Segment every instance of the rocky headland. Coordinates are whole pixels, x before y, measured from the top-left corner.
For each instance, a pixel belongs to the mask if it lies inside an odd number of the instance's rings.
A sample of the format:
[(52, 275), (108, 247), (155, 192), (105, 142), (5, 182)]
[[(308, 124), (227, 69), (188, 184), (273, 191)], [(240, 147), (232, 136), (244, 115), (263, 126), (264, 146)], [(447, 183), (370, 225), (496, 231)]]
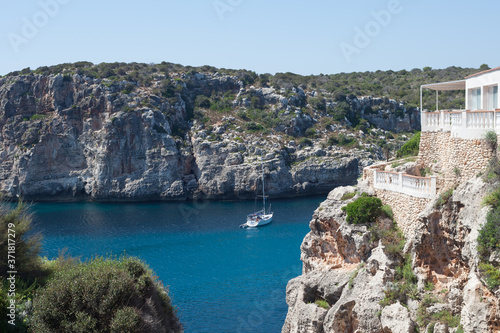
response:
[[(459, 184), (449, 197), (437, 196), (427, 204), (414, 223), (412, 236), (395, 252), (394, 244), (386, 243), (376, 237), (377, 230), (368, 224), (350, 224), (346, 222), (346, 214), (341, 208), (354, 201), (363, 193), (373, 196), (377, 195), (366, 180), (360, 181), (356, 187), (339, 187), (330, 192), (327, 198), (314, 213), (310, 226), (311, 232), (304, 238), (301, 248), (301, 259), (303, 263), (303, 274), (288, 283), (286, 297), (289, 310), (282, 332), (406, 332), (497, 332), (499, 328), (499, 295), (490, 289), (480, 268), (481, 259), (477, 249), (477, 240), (479, 231), (485, 223), (488, 210), (481, 202), (491, 188), (481, 177), (474, 177)], [(381, 216), (377, 224), (392, 223), (389, 218)], [(408, 168), (416, 168), (410, 162)], [(495, 256), (490, 261), (498, 260)]]
[[(344, 104), (361, 115), (369, 109), (366, 119), (381, 129), (366, 127), (353, 131), (347, 118), (337, 122), (328, 114), (308, 104), (319, 93), (295, 87), (283, 89), (255, 87), (234, 76), (216, 74), (153, 74), (147, 83), (94, 78), (75, 73), (45, 75), (45, 73), (0, 77), (0, 190), (6, 198), (33, 200), (80, 200), (115, 201), (209, 199), (252, 199), (260, 185), (261, 157), (264, 162), (267, 192), (273, 197), (286, 197), (325, 193), (338, 186), (354, 184), (362, 168), (384, 157), (384, 150), (374, 141), (393, 137), (388, 141), (403, 142), (408, 138), (404, 135), (395, 140), (391, 132), (419, 129), (418, 111), (404, 109), (403, 103), (388, 99), (344, 97)], [(210, 103), (222, 103), (225, 111), (208, 107)], [(339, 102), (324, 98), (325, 105), (332, 108)], [(260, 114), (258, 119), (252, 117), (256, 110), (268, 112), (271, 116)], [(327, 141), (332, 134), (336, 135), (335, 141)], [(393, 111), (397, 109), (403, 110), (397, 117)]]

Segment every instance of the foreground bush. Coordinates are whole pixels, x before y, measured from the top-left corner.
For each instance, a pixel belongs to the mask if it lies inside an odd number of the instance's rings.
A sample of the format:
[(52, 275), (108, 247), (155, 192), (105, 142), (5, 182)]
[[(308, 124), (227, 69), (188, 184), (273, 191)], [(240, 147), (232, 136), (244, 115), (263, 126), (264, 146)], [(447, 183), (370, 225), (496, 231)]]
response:
[(55, 272), (53, 278), (48, 281), (47, 285), (39, 290), (33, 302), (34, 311), (30, 329), (35, 333), (60, 332), (150, 332), (162, 331), (165, 327), (167, 332), (180, 332), (181, 328), (167, 293), (156, 279), (152, 276), (152, 272), (139, 260), (132, 258), (123, 258), (119, 260), (96, 258), (86, 263), (67, 264)]
[[(41, 262), (39, 255), (41, 247), (41, 237), (35, 234), (27, 235), (31, 231), (32, 215), (28, 212), (26, 204), (20, 202), (15, 209), (11, 209), (5, 204), (0, 204), (0, 276), (5, 277), (8, 270), (8, 262), (9, 246), (16, 252), (11, 254), (14, 256), (15, 263), (14, 264), (19, 278), (36, 277), (42, 273)], [(9, 237), (11, 241), (9, 245)]]
[(353, 202), (342, 208), (347, 214), (346, 222), (353, 224), (357, 224), (372, 223), (376, 221), (377, 217), (381, 214), (382, 202), (379, 198), (363, 196)]

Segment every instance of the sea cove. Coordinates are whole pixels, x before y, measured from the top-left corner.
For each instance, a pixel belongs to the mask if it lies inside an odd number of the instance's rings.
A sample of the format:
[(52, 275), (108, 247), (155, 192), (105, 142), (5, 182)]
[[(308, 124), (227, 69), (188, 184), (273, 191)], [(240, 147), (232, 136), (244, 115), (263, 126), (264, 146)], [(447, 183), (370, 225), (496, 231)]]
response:
[(208, 202), (195, 204), (177, 203), (110, 204), (80, 203), (36, 204), (31, 208), (35, 213), (35, 229), (44, 235), (43, 254), (50, 258), (56, 257), (61, 249), (67, 248), (68, 254), (86, 259), (96, 255), (101, 256), (125, 254), (138, 257), (146, 261), (164, 283), (169, 286), (173, 302), (178, 308), (178, 313), (186, 332), (279, 332), (286, 316), (285, 290), (287, 282), (301, 273), (300, 244), (309, 230), (308, 224), (314, 211), (325, 196), (287, 200), (273, 200), (273, 209), (276, 217), (270, 225), (256, 229), (238, 229), (248, 212), (254, 211), (254, 201), (234, 202)]

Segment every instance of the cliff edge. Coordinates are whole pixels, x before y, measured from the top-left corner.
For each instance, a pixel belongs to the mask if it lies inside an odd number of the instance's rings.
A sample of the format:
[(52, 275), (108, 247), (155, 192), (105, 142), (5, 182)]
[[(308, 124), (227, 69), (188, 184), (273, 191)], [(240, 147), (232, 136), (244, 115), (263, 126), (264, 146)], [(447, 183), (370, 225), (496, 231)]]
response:
[(476, 177), (459, 185), (449, 197), (438, 196), (429, 201), (412, 226), (414, 231), (404, 244), (398, 244), (397, 229), (392, 233), (380, 232), (380, 226), (393, 222), (387, 217), (381, 216), (374, 225), (364, 224), (348, 224), (342, 207), (358, 198), (361, 193), (375, 194), (365, 181), (359, 182), (357, 187), (343, 187), (334, 189), (316, 211), (310, 224), (311, 231), (304, 239), (301, 248), (301, 259), (303, 263), (303, 274), (289, 282), (287, 288), (287, 302), (289, 310), (282, 332), (472, 332), (498, 332), (500, 316), (498, 312), (499, 295), (489, 290), (478, 268), (480, 260), (477, 249), (477, 239), (479, 231), (486, 221), (488, 208), (480, 205), (489, 188), (480, 177)]

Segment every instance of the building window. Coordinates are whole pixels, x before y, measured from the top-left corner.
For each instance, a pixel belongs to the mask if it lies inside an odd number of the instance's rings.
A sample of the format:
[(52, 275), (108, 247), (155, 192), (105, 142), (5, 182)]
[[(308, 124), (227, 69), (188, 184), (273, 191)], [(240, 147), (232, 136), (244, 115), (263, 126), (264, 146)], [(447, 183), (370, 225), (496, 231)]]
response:
[(481, 109), (481, 88), (475, 88), (469, 90), (469, 109), (472, 111), (476, 110)]
[(489, 101), (488, 103), (492, 111), (493, 110), (498, 108), (498, 86), (494, 86), (489, 88)]

